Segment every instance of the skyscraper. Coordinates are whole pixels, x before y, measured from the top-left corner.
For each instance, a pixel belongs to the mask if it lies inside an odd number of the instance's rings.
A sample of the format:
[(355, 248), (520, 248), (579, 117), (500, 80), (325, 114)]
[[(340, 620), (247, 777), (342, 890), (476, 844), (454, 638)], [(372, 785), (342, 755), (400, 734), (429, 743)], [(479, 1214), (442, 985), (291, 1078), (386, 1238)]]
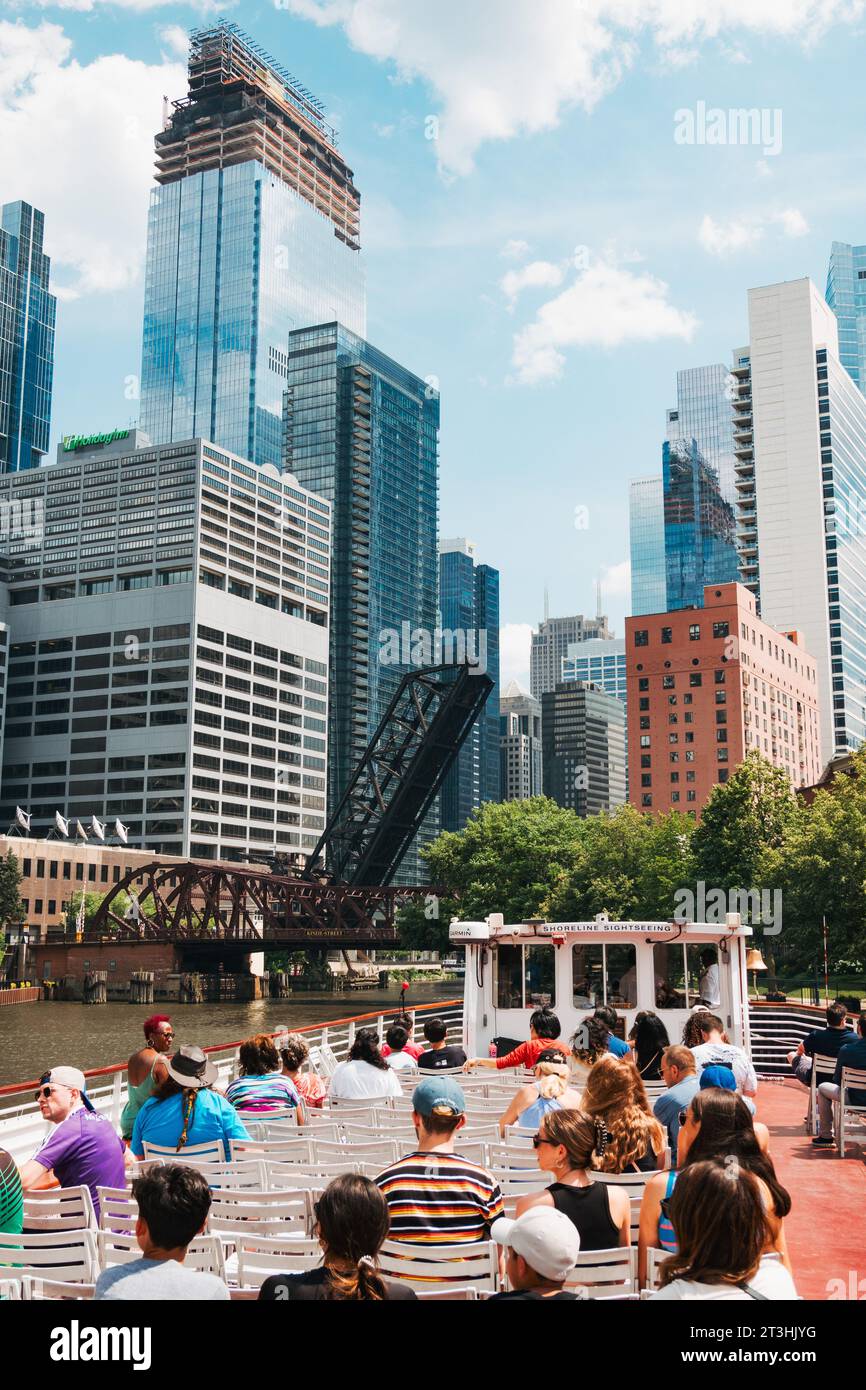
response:
[(659, 476), (631, 480), (629, 491), (629, 523), (631, 566), (631, 614), (642, 614), (666, 609), (666, 577), (663, 479)]
[(866, 395), (866, 246), (856, 246), (841, 242), (832, 242), (826, 290), (826, 301), (835, 314), (838, 325), (839, 359), (859, 389)]
[(666, 601), (667, 611), (700, 605), (706, 584), (736, 582), (738, 574), (734, 508), (721, 494), (717, 472), (704, 459), (695, 438), (664, 442), (663, 465)]
[(814, 284), (806, 278), (749, 291), (751, 405), (753, 420), (753, 499), (760, 564), (758, 575), (761, 617), (781, 632), (799, 628), (817, 665), (824, 760), (860, 744), (866, 736), (866, 401), (840, 360), (837, 320)]
[(567, 656), (570, 645), (594, 638), (607, 638), (612, 635), (607, 626), (607, 618), (599, 614), (595, 619), (578, 615), (560, 618), (547, 618), (539, 624), (539, 631), (532, 633), (530, 661), (530, 683), (532, 696), (539, 700), (545, 692), (554, 688), (562, 679), (562, 661)]
[(625, 704), (590, 683), (559, 683), (542, 697), (543, 786), (545, 795), (582, 816), (613, 810), (627, 800), (626, 765)]
[(734, 386), (729, 368), (722, 364), (710, 365), (682, 370), (677, 373), (677, 406), (667, 412), (666, 440), (673, 442), (678, 440), (695, 441), (705, 462), (716, 474), (721, 495), (731, 505), (736, 501), (735, 483), (732, 397)]
[(495, 683), (487, 702), (443, 784), (440, 794), (440, 825), (443, 830), (457, 831), (463, 828), (473, 811), (486, 801), (500, 801), (499, 700), (499, 572), (491, 566), (476, 564), (474, 545), (464, 538), (441, 541), (439, 549), (440, 615), (443, 634), (464, 633), (464, 646), (483, 658), (482, 664)]
[(188, 97), (176, 103), (167, 127), (156, 136), (157, 172), (149, 213), (141, 386), (141, 428), (158, 444), (200, 435), (258, 464), (281, 464), (283, 390), (286, 384), (288, 335), (295, 328), (338, 319), (361, 336), (366, 330), (365, 287), (359, 240), (360, 197), (317, 100), (234, 24), (224, 22), (191, 35)]
[[(330, 804), (335, 807), (407, 669), (430, 663), (413, 659), (413, 634), (418, 628), (432, 638), (438, 623), (438, 458), (439, 396), (428, 384), (339, 324), (331, 323), (293, 332), (289, 342), (285, 404), (285, 467), (305, 486), (332, 502), (334, 516), (331, 613)], [(438, 832), (438, 806), (428, 816), (401, 868), (400, 881), (424, 883), (426, 871), (417, 853)]]
[(44, 215), (23, 201), (4, 204), (0, 210), (0, 473), (13, 473), (37, 467), (48, 450), (51, 415), (56, 299), (49, 291), (50, 261), (43, 251)]
[(505, 689), (500, 700), (501, 793), (503, 801), (527, 799), (543, 793), (543, 775), (541, 729), (541, 704), (514, 680)]

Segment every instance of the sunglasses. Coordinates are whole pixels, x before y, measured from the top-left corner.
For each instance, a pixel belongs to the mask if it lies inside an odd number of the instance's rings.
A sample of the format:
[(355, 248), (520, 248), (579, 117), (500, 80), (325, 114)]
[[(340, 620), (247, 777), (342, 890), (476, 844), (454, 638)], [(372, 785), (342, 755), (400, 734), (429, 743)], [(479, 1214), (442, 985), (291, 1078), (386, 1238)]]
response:
[(542, 1144), (555, 1145), (555, 1141), (549, 1139), (537, 1134), (532, 1137), (532, 1144), (534, 1149), (538, 1149)]
[(679, 1112), (678, 1121), (680, 1127), (683, 1127), (686, 1123), (689, 1113), (690, 1112), (684, 1109)]
[(41, 1098), (47, 1098), (53, 1094), (56, 1089), (56, 1087), (52, 1085), (43, 1085), (34, 1093), (34, 1099), (38, 1101)]
[(665, 1197), (660, 1201), (660, 1207), (661, 1215), (670, 1223), (670, 1210), (671, 1198)]

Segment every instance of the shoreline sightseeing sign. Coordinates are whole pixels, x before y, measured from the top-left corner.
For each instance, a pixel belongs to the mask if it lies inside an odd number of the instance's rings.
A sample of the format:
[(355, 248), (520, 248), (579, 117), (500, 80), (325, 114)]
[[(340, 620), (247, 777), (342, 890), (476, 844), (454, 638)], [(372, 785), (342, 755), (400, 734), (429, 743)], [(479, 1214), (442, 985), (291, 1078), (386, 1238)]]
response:
[(89, 448), (107, 444), (130, 437), (131, 429), (115, 429), (110, 431), (85, 435), (74, 435), (64, 436), (62, 441), (64, 452), (70, 452), (85, 448)]

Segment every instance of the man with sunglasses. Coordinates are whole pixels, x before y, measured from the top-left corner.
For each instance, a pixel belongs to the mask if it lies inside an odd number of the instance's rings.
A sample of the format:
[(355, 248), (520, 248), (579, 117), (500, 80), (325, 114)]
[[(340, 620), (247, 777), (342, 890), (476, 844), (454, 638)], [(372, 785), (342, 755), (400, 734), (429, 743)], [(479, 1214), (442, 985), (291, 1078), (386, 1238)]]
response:
[(123, 1187), (125, 1183), (124, 1151), (120, 1140), (108, 1120), (96, 1112), (86, 1093), (84, 1074), (75, 1067), (59, 1066), (44, 1074), (35, 1097), (43, 1116), (54, 1128), (34, 1156), (20, 1168), (22, 1186), (25, 1191), (55, 1186), (68, 1187), (86, 1185), (91, 1192), (97, 1219), (99, 1215), (98, 1186)]

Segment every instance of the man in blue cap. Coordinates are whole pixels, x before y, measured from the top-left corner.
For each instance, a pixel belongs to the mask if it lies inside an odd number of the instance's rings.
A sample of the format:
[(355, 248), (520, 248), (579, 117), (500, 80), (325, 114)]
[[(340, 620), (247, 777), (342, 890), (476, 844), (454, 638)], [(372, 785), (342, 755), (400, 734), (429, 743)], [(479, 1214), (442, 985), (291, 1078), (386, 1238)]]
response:
[(503, 1214), (503, 1199), (498, 1183), (482, 1166), (455, 1153), (455, 1135), (465, 1124), (465, 1101), (462, 1089), (451, 1077), (433, 1075), (420, 1082), (413, 1092), (413, 1121), (418, 1141), (417, 1148), (383, 1171), (375, 1180), (388, 1203), (390, 1215), (390, 1239), (430, 1247), (486, 1240), (491, 1223)]

